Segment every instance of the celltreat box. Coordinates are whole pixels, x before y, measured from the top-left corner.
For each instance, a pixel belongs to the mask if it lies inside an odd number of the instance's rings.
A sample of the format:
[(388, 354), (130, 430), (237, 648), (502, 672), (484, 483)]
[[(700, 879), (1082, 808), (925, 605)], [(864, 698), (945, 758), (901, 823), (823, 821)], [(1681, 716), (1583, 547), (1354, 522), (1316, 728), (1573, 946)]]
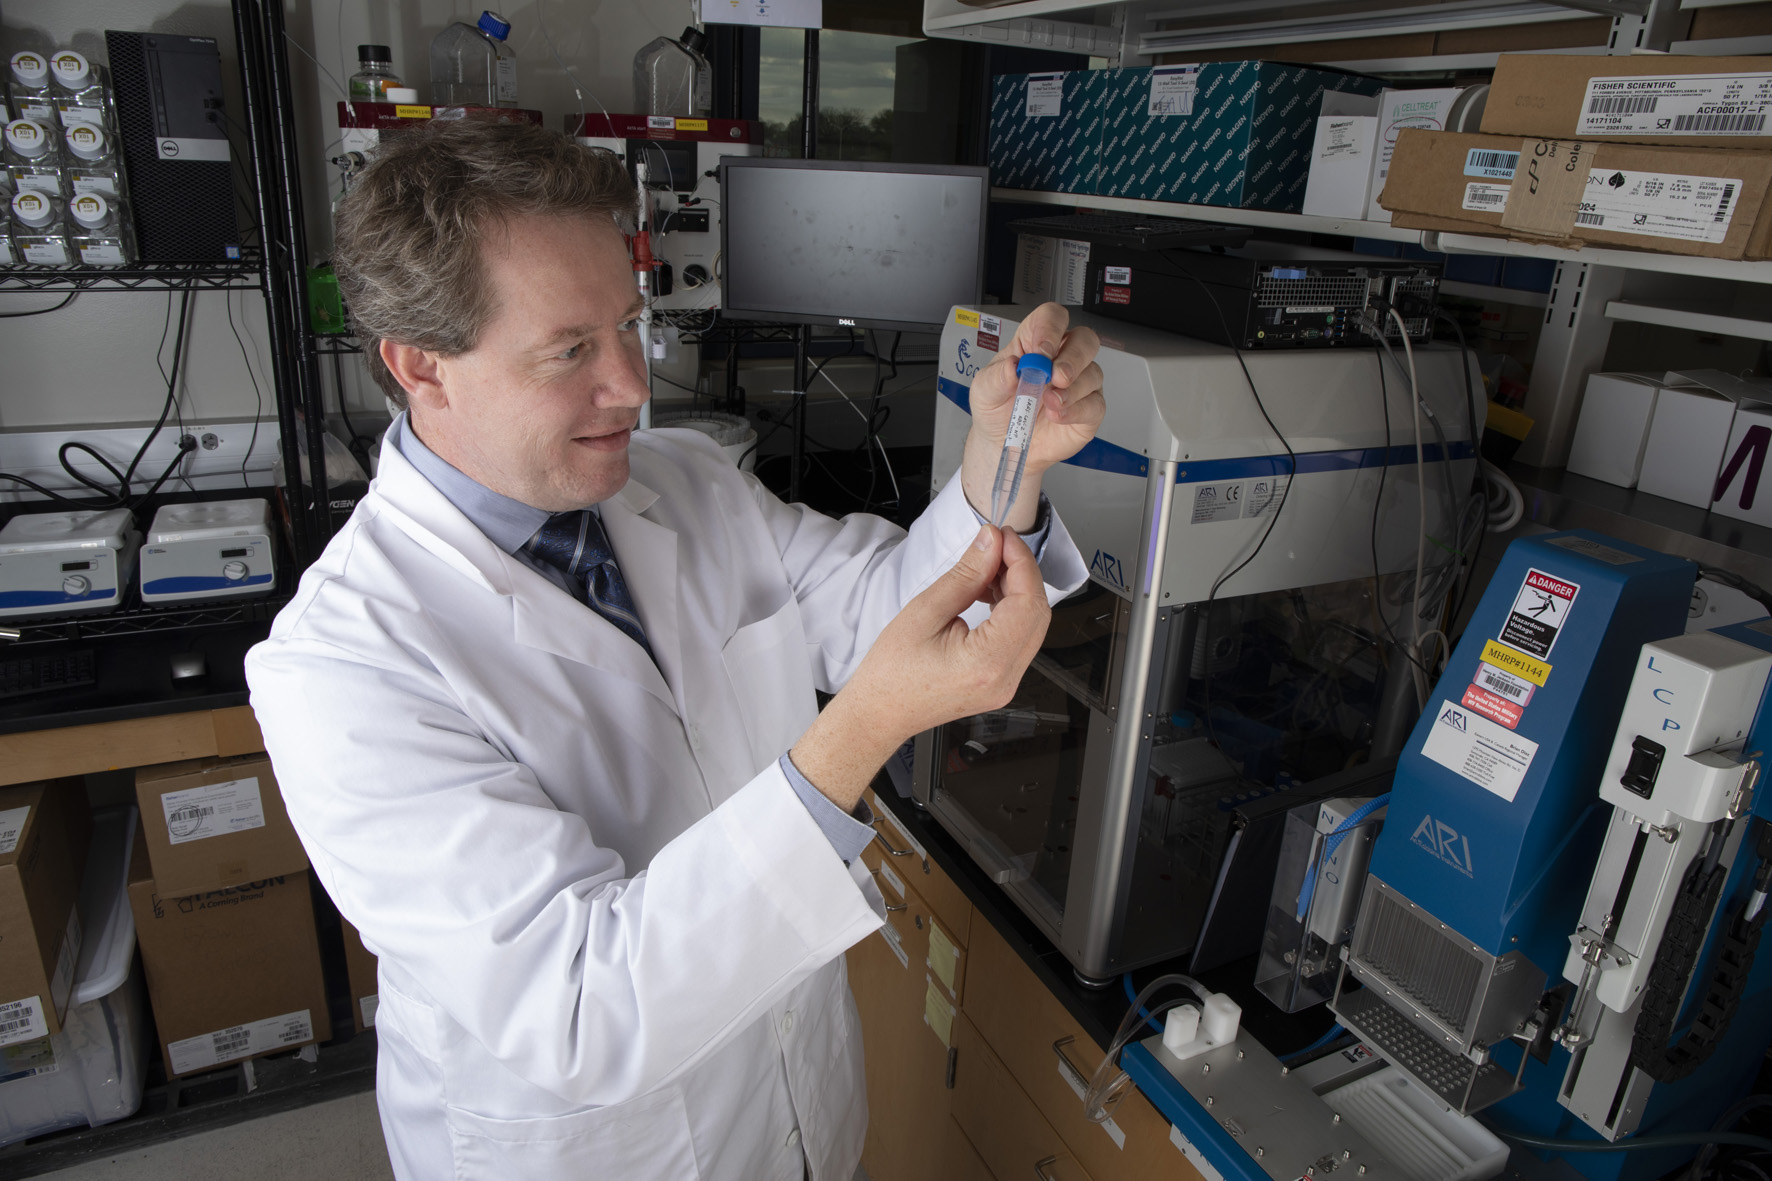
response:
[(1567, 464), (1567, 471), (1630, 489), (1637, 485), (1658, 394), (1663, 382), (1657, 375), (1630, 373), (1596, 373), (1589, 376)]
[(989, 157), (991, 181), (994, 186), (1043, 191), (1095, 193), (1100, 160), (1100, 128), (1106, 71), (1083, 70), (993, 77)]
[(360, 1033), (374, 1026), (378, 1002), (378, 958), (366, 949), (356, 928), (349, 922), (341, 919), (348, 980), (352, 1003), (352, 1010), (356, 1031)]
[(1293, 212), (1302, 211), (1316, 121), (1326, 91), (1373, 95), (1382, 87), (1378, 79), (1340, 71), (1261, 61), (1225, 62), (1101, 71), (1108, 79), (1101, 135), (1102, 172), (1095, 191), (1104, 195)]
[(1641, 491), (1709, 509), (1716, 493), (1716, 480), (1743, 392), (1743, 382), (1717, 371), (1696, 371), (1684, 374), (1669, 372), (1658, 395), (1638, 481)]
[(1772, 152), (1539, 139), (1519, 140), (1502, 136), (1404, 130), (1399, 137), (1390, 182), (1380, 198), (1398, 227), (1495, 234), (1575, 248), (1588, 244), (1730, 259), (1761, 259), (1772, 250)]
[(1378, 94), (1377, 131), (1369, 198), (1364, 215), (1368, 220), (1390, 221), (1389, 213), (1381, 205), (1379, 199), (1386, 184), (1398, 138), (1403, 130), (1441, 131), (1446, 129), (1448, 113), (1464, 88), (1404, 90), (1386, 88)]
[(268, 593), (275, 584), (274, 547), (270, 531), (268, 502), (261, 498), (164, 505), (157, 511), (140, 553), (141, 595), (144, 602), (170, 602), (243, 597)]
[(1583, 138), (1702, 147), (1772, 148), (1772, 57), (1725, 57), (1657, 55), (1603, 55), (1501, 54), (1495, 71), (1481, 126), (1483, 133), (1555, 138)]
[(1364, 219), (1372, 196), (1372, 182), (1377, 151), (1379, 97), (1327, 90), (1322, 97), (1322, 114), (1317, 118), (1303, 205), (1304, 214)]
[(306, 870), (309, 862), (286, 813), (269, 760), (262, 754), (234, 758), (191, 760), (141, 768), (136, 773), (136, 791), (144, 835), (151, 852), (155, 879), (162, 893), (181, 896)]
[(326, 1039), (331, 1034), (308, 873), (280, 874), (224, 889), (177, 897), (157, 887), (146, 837), (141, 836), (133, 853), (128, 889), (146, 981), (168, 1075), (178, 1076)]
[(75, 779), (0, 788), (0, 1048), (61, 1033), (83, 940), (77, 905), (91, 838), (91, 820), (83, 782)]

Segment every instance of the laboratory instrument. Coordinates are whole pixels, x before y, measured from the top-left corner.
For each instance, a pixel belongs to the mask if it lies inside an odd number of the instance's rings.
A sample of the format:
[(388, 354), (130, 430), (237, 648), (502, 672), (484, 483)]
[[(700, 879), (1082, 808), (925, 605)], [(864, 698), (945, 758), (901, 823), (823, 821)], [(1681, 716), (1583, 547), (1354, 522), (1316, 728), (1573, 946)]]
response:
[[(1087, 586), (1055, 607), (1046, 641), (1008, 708), (930, 730), (917, 738), (911, 792), (1091, 982), (1140, 965), (1216, 947), (1219, 962), (1257, 951), (1279, 842), (1268, 847), (1266, 876), (1249, 891), (1239, 811), (1272, 800), (1376, 796), (1383, 786), (1329, 778), (1350, 765), (1380, 777), (1413, 721), (1409, 663), (1378, 620), (1406, 636), (1414, 602), (1419, 502), (1426, 499), (1428, 536), (1449, 541), (1462, 510), (1447, 493), (1471, 487), (1473, 416), (1481, 416), (1480, 382), (1459, 349), (1432, 344), (1414, 352), (1421, 395), (1448, 437), (1425, 444), (1421, 468), (1404, 437), (1413, 409), (1408, 381), (1379, 350), (1237, 352), (1221, 346), (1077, 312), (1072, 319), (1110, 339), (1097, 357), (1111, 395), (1096, 439), (1079, 455), (1044, 472), (1041, 486), (1090, 568)], [(957, 471), (971, 419), (967, 409), (971, 379), (1008, 344), (1028, 307), (960, 307), (947, 314), (938, 367), (934, 471)], [(1420, 579), (1422, 615), (1438, 615), (1456, 567), (1436, 548)], [(1216, 935), (1244, 894), (1251, 896), (1224, 939)]]
[(132, 577), (141, 536), (128, 509), (20, 514), (0, 528), (0, 618), (112, 610), (120, 603)]
[(490, 11), (483, 11), (474, 26), (460, 21), (448, 25), (432, 42), (430, 54), (431, 105), (441, 107), (471, 106), (518, 107), (517, 54), (507, 40), (512, 25), (500, 15)]
[(268, 501), (258, 498), (164, 505), (156, 513), (141, 550), (141, 596), (144, 602), (159, 603), (245, 597), (269, 592), (275, 585), (275, 548), (269, 520)]
[(651, 203), (645, 220), (650, 228), (652, 255), (658, 263), (652, 307), (658, 311), (718, 308), (721, 301), (720, 257), (723, 223), (717, 170), (723, 158), (759, 156), (763, 149), (763, 124), (749, 120), (651, 118), (645, 115), (595, 113), (570, 114), (565, 121), (565, 132), (582, 145), (609, 151), (626, 162), (632, 175), (642, 160), (647, 164), (646, 199)]
[(712, 68), (705, 55), (707, 40), (704, 33), (690, 25), (678, 38), (660, 36), (641, 48), (633, 59), (635, 107), (648, 116), (705, 117), (712, 113)]
[(948, 321), (954, 304), (975, 306), (982, 290), (989, 177), (984, 167), (871, 163), (758, 157), (721, 163), (722, 310), (733, 317), (786, 323), (933, 332)]
[(1201, 248), (1152, 251), (1100, 245), (1091, 247), (1084, 307), (1097, 314), (1171, 330), (1244, 349), (1370, 347), (1374, 343), (1361, 321), (1381, 327), (1394, 343), (1400, 339), (1387, 309), (1397, 307), (1416, 346), (1430, 341), (1442, 264), (1436, 261), (1376, 258), (1366, 255), (1272, 243), (1253, 243), (1221, 251)]
[(993, 486), (990, 522), (1001, 528), (1020, 491), (1031, 437), (1053, 371), (1051, 359), (1037, 353), (1028, 353), (1017, 364), (1017, 385)]

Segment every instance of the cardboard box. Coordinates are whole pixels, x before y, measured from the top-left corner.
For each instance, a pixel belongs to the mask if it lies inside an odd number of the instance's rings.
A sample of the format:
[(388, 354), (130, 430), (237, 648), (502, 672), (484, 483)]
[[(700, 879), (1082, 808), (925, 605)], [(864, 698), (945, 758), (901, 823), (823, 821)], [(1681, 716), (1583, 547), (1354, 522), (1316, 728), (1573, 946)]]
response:
[(1597, 55), (1502, 54), (1497, 63), (1481, 126), (1482, 133), (1546, 138), (1577, 138), (1696, 147), (1772, 148), (1772, 57), (1726, 57), (1655, 55)]
[(989, 157), (992, 186), (1042, 191), (1093, 193), (1100, 164), (1101, 97), (1106, 71), (1082, 71), (997, 76), (993, 78)]
[(0, 1047), (61, 1033), (82, 941), (77, 905), (91, 838), (91, 819), (83, 781), (77, 778), (0, 788)]
[(155, 876), (165, 894), (178, 897), (302, 871), (310, 864), (289, 820), (268, 758), (262, 754), (226, 759), (191, 760), (142, 768), (136, 772), (136, 791)]
[(307, 872), (292, 872), (229, 888), (180, 897), (161, 892), (152, 874), (146, 837), (138, 836), (128, 888), (147, 984), (168, 1075), (182, 1075), (326, 1039), (332, 1035)]
[(1302, 211), (1309, 169), (1311, 145), (1324, 93), (1333, 90), (1370, 96), (1382, 88), (1378, 79), (1340, 71), (1260, 61), (1226, 61), (1197, 65), (1109, 71), (1102, 123), (1101, 172), (1096, 194), (1290, 212)]
[(1714, 499), (1716, 479), (1735, 418), (1738, 394), (1732, 389), (1717, 390), (1699, 382), (1710, 375), (1709, 371), (1687, 375), (1669, 373), (1657, 398), (1638, 482), (1640, 491), (1708, 509)]
[(1637, 485), (1657, 397), (1663, 383), (1657, 375), (1625, 373), (1596, 373), (1589, 376), (1567, 464), (1567, 471), (1631, 489)]
[(1387, 181), (1398, 137), (1406, 129), (1438, 132), (1446, 129), (1448, 113), (1464, 88), (1404, 90), (1386, 88), (1378, 94), (1377, 135), (1368, 203), (1363, 215), (1367, 220), (1390, 221), (1390, 213), (1381, 206), (1380, 197)]
[(360, 1033), (374, 1026), (378, 1000), (378, 959), (364, 947), (360, 934), (352, 924), (341, 918), (347, 971), (355, 1029)]
[(1302, 210), (1307, 215), (1364, 219), (1373, 195), (1371, 188), (1377, 152), (1378, 120), (1378, 98), (1327, 90), (1322, 97), (1322, 112), (1317, 119)]
[(1499, 136), (1405, 130), (1399, 137), (1389, 183), (1381, 199), (1398, 227), (1492, 234), (1579, 249), (1584, 244), (1731, 259), (1765, 259), (1772, 246), (1772, 152), (1543, 140), (1518, 140)]
[(1766, 480), (1765, 466), (1772, 447), (1772, 383), (1763, 379), (1741, 378), (1721, 371), (1707, 370), (1679, 375), (1721, 393), (1735, 402), (1736, 409), (1713, 488), (1711, 512), (1765, 526), (1772, 526), (1772, 481)]

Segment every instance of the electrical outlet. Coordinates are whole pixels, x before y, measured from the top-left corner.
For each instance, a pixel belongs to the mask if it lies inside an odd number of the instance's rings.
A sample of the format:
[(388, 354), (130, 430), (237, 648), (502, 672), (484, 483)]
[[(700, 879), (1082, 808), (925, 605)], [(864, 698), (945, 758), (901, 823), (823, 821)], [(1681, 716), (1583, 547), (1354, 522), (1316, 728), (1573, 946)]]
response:
[[(186, 423), (182, 431), (174, 420), (164, 425), (137, 465), (131, 484), (136, 493), (145, 491), (179, 455), (180, 434), (194, 437), (197, 447), (184, 454), (168, 483), (183, 487), (186, 480), (197, 490), (242, 487), (242, 466), (247, 486), (266, 487), (271, 484), (271, 468), (277, 454), (277, 424), (274, 420), (208, 421)], [(78, 442), (95, 451), (120, 471), (125, 470), (150, 432), (152, 424), (107, 428), (43, 428), (0, 431), (0, 471), (21, 476), (56, 492), (87, 495), (93, 492), (70, 477), (57, 456), (65, 444)], [(67, 451), (68, 466), (102, 486), (114, 486), (117, 480), (97, 459), (79, 449)], [(0, 482), (0, 501), (36, 500), (37, 495), (10, 481)]]

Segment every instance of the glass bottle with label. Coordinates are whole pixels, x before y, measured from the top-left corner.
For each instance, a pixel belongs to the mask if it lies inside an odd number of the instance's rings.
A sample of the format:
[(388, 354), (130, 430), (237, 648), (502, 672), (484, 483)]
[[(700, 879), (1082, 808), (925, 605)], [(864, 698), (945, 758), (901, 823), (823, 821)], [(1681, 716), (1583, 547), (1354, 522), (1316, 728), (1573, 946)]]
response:
[(403, 86), (403, 82), (393, 69), (390, 48), (384, 45), (358, 45), (359, 71), (350, 78), (348, 84), (349, 97), (352, 101), (381, 102), (391, 101), (386, 96), (387, 88)]
[(122, 266), (134, 260), (133, 236), (120, 203), (96, 193), (87, 193), (75, 197), (69, 204), (70, 222), (70, 241), (81, 263), (88, 266)]
[(59, 118), (64, 127), (81, 122), (112, 128), (116, 126), (110, 89), (102, 67), (92, 63), (82, 54), (73, 50), (61, 50), (50, 56), (51, 91)]
[(711, 67), (703, 53), (706, 43), (705, 35), (691, 25), (678, 39), (660, 36), (645, 46), (635, 55), (633, 66), (636, 108), (649, 116), (708, 116), (711, 112)]
[(3, 155), (14, 191), (34, 190), (58, 196), (63, 192), (61, 158), (53, 123), (46, 124), (22, 118), (5, 125)]
[(71, 197), (94, 191), (113, 201), (123, 194), (120, 159), (117, 154), (115, 142), (105, 128), (95, 124), (77, 122), (67, 126), (63, 136), (66, 153), (66, 176)]
[(70, 263), (68, 236), (64, 222), (62, 203), (59, 196), (34, 190), (24, 190), (15, 194), (11, 201), (13, 242), (24, 263), (64, 266)]
[(457, 106), (518, 107), (516, 50), (506, 43), (511, 24), (496, 13), (484, 11), (474, 27), (459, 21), (448, 26), (432, 41), (430, 66), (433, 106)]
[(21, 51), (13, 55), (10, 62), (9, 94), (11, 101), (11, 114), (18, 118), (29, 118), (39, 122), (54, 122), (55, 114), (48, 62), (44, 55), (30, 51)]

